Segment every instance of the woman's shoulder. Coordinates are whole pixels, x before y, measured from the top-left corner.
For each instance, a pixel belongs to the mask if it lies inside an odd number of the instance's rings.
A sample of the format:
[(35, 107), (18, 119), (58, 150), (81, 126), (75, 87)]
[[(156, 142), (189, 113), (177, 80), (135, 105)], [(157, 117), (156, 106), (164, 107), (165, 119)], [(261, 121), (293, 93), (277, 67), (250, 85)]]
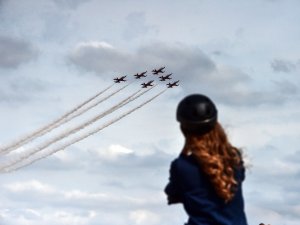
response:
[(180, 154), (179, 156), (172, 161), (172, 167), (177, 170), (180, 171), (199, 169), (199, 163), (198, 165), (197, 161), (194, 156), (190, 155)]
[(189, 164), (193, 163), (191, 164), (195, 163), (195, 158), (191, 155), (187, 155), (182, 153), (172, 161), (172, 163), (177, 164)]

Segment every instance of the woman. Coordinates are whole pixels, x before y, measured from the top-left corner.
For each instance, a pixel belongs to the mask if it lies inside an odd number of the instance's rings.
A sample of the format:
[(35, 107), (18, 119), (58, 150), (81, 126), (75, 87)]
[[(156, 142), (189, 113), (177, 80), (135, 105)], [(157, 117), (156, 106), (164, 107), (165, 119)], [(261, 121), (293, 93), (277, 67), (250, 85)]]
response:
[(244, 210), (244, 202), (242, 192), (242, 183), (245, 178), (245, 170), (240, 150), (230, 144), (222, 127), (217, 120), (217, 110), (214, 104), (208, 97), (199, 94), (196, 94), (185, 97), (179, 104), (177, 110), (177, 119), (180, 123), (180, 127), (185, 139), (185, 145), (180, 155), (171, 163), (170, 172), (170, 179), (168, 184), (165, 189), (168, 199), (168, 204), (182, 203), (189, 217), (188, 221), (185, 225), (247, 225), (246, 216)]

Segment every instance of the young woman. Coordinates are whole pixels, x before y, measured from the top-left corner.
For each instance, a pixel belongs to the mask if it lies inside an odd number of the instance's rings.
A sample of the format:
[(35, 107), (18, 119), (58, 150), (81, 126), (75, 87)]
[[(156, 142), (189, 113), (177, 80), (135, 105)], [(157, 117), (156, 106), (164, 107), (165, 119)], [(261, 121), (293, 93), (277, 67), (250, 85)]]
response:
[(185, 144), (181, 153), (171, 164), (170, 171), (170, 179), (165, 189), (168, 199), (168, 204), (182, 203), (189, 217), (188, 221), (185, 225), (247, 225), (246, 216), (244, 210), (244, 202), (242, 192), (242, 183), (245, 178), (245, 170), (240, 150), (230, 144), (224, 131), (217, 119), (217, 110), (214, 104), (208, 97), (199, 94), (195, 94), (185, 97), (179, 104), (177, 110), (177, 119), (180, 123), (180, 127), (185, 139)]

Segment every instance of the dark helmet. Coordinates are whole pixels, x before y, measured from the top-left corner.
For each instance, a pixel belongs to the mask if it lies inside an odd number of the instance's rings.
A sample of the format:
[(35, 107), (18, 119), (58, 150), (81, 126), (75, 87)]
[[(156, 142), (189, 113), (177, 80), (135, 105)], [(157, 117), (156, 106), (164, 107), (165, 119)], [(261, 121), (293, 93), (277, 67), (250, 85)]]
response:
[(177, 121), (179, 121), (181, 125), (182, 130), (186, 133), (202, 135), (212, 130), (217, 121), (217, 110), (213, 102), (206, 96), (199, 94), (193, 94), (186, 97), (178, 104), (177, 111)]

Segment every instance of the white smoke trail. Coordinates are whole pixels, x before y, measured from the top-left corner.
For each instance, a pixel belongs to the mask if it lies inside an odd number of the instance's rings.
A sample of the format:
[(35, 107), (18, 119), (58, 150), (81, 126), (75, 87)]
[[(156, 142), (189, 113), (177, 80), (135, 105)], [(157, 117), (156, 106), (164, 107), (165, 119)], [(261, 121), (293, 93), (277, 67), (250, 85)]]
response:
[[(0, 149), (0, 155), (2, 155), (6, 154), (31, 141), (45, 134), (67, 122), (76, 117), (77, 117), (85, 112), (101, 103), (119, 92), (128, 86), (129, 84), (125, 86), (120, 88), (106, 97), (99, 100), (91, 106), (90, 106), (75, 114), (74, 113), (102, 94), (113, 86), (114, 84), (104, 90), (98, 93), (84, 102), (82, 103), (59, 118), (55, 120), (49, 124), (20, 139), (9, 145)], [(73, 116), (71, 115), (74, 114)]]
[(17, 148), (29, 139), (33, 138), (38, 134), (44, 130), (47, 129), (55, 124), (59, 122), (87, 104), (105, 92), (113, 86), (115, 84), (113, 84), (101, 91), (87, 100), (83, 102), (82, 103), (66, 113), (59, 118), (33, 132), (32, 133), (20, 138), (18, 140), (11, 143), (6, 146), (1, 146), (0, 150), (0, 154), (6, 153), (11, 151)]
[(111, 113), (123, 106), (136, 99), (141, 96), (156, 86), (154, 86), (141, 93), (142, 94), (136, 95), (142, 90), (139, 90), (123, 100), (118, 103), (109, 109), (92, 118), (78, 126), (70, 129), (55, 137), (49, 141), (38, 146), (23, 153), (24, 154), (20, 153), (20, 155), (11, 160), (6, 163), (2, 164), (0, 167), (0, 171), (4, 169), (20, 162), (25, 159), (49, 146), (58, 141), (71, 135), (92, 124), (98, 120)]
[(73, 119), (81, 115), (86, 112), (92, 108), (96, 107), (98, 105), (111, 97), (127, 87), (130, 84), (127, 84), (127, 85), (118, 89), (107, 96), (103, 98), (102, 98), (93, 104), (87, 107), (80, 110), (80, 108), (77, 109), (77, 114), (75, 110), (73, 113), (73, 114), (74, 115), (70, 114), (64, 117), (60, 117), (62, 118), (56, 123), (53, 123), (35, 135), (28, 139), (17, 145), (9, 151), (5, 151), (2, 153), (0, 155), (6, 154), (10, 152), (15, 149), (21, 145), (23, 145), (43, 135), (64, 124)]
[(136, 107), (124, 113), (123, 114), (99, 127), (97, 127), (82, 135), (72, 139), (70, 141), (63, 143), (55, 148), (51, 149), (47, 151), (41, 152), (42, 154), (39, 155), (37, 154), (32, 157), (27, 161), (23, 161), (19, 164), (10, 166), (2, 169), (1, 172), (9, 172), (17, 170), (26, 166), (30, 165), (35, 162), (46, 157), (66, 148), (67, 147), (84, 139), (100, 131), (113, 124), (137, 110), (149, 103), (159, 96), (164, 93), (167, 89), (165, 89), (139, 105)]

